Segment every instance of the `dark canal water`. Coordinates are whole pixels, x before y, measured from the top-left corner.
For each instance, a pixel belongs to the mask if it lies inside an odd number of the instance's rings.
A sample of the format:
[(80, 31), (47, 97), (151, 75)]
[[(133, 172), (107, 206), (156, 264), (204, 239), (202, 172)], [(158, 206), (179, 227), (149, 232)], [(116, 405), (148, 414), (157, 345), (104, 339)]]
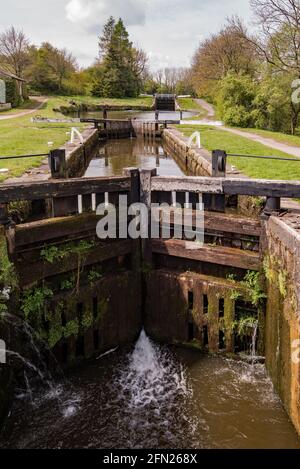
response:
[(300, 448), (300, 440), (288, 419), (265, 373), (263, 365), (252, 365), (232, 360), (203, 356), (195, 351), (157, 346), (143, 332), (132, 351), (120, 350), (87, 363), (69, 376), (67, 384), (59, 384), (49, 393), (38, 395), (30, 404), (29, 393), (20, 393), (20, 398), (16, 401), (2, 438), (0, 446), (7, 448), (191, 448)]
[(160, 175), (178, 176), (186, 173), (185, 168), (181, 168), (178, 163), (167, 153), (160, 141), (146, 141), (142, 138), (134, 138), (132, 139), (125, 139), (111, 140), (99, 148), (95, 157), (91, 162), (85, 174), (86, 177), (121, 175), (124, 168), (128, 167), (151, 168), (157, 168), (157, 173)]

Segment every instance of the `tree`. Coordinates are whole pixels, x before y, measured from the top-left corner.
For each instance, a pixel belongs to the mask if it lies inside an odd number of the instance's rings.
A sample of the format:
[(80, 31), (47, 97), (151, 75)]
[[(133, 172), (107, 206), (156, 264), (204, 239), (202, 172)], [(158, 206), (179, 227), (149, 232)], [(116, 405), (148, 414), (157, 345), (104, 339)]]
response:
[(61, 92), (63, 88), (63, 80), (69, 78), (70, 78), (71, 74), (75, 72), (78, 67), (75, 59), (72, 54), (65, 49), (59, 49), (51, 47), (48, 47), (48, 64), (52, 69), (55, 76), (57, 80), (58, 86), (58, 91)]
[[(55, 93), (68, 92), (67, 80), (71, 80), (77, 69), (76, 59), (65, 49), (60, 49), (56, 48), (46, 41), (39, 49), (33, 46), (30, 49), (31, 64), (27, 71), (28, 80), (34, 89), (44, 92), (53, 92)], [(72, 87), (74, 87), (74, 83), (73, 81)]]
[[(218, 87), (218, 81), (224, 78), (228, 73), (243, 74), (251, 76), (255, 75), (257, 60), (256, 49), (247, 39), (247, 33), (240, 20), (234, 19), (229, 19), (226, 24), (219, 33), (211, 35), (208, 39), (201, 43), (193, 58), (192, 67), (192, 78), (194, 87), (198, 94), (209, 98), (213, 100)], [(241, 36), (241, 28), (244, 32)]]
[[(251, 6), (254, 12), (260, 31), (257, 37), (245, 36), (244, 32), (240, 30), (240, 36), (247, 39), (256, 49), (262, 59), (270, 65), (273, 69), (275, 74), (281, 73), (289, 75), (292, 83), (293, 79), (300, 79), (300, 5), (299, 0), (251, 0)], [(299, 104), (290, 99), (290, 119), (291, 131), (293, 135), (298, 124), (300, 112), (300, 108)], [(291, 89), (289, 93), (292, 97)]]
[(217, 110), (219, 115), (226, 124), (234, 126), (247, 127), (252, 125), (252, 112), (254, 108), (253, 102), (256, 95), (256, 85), (250, 76), (244, 75), (239, 76), (235, 74), (230, 73), (219, 82), (219, 89), (217, 95)]
[(136, 76), (143, 80), (148, 77), (148, 58), (147, 54), (143, 49), (139, 48), (133, 48), (133, 64), (134, 72)]
[(115, 19), (111, 16), (110, 17), (107, 22), (104, 26), (102, 34), (103, 35), (99, 37), (99, 43), (98, 41), (99, 49), (99, 56), (100, 60), (103, 59), (108, 52), (109, 46), (110, 46), (115, 27), (116, 23)]
[(17, 30), (12, 26), (0, 35), (0, 57), (1, 61), (6, 68), (17, 76), (22, 78), (25, 69), (29, 62), (29, 57), (28, 52), (30, 43), (28, 39), (22, 30)]
[(191, 80), (191, 70), (183, 67), (168, 67), (166, 68), (157, 70), (153, 75), (152, 79), (156, 84), (156, 92), (161, 93), (190, 94), (194, 94), (194, 91)]
[(283, 71), (294, 71), (300, 79), (300, 5), (299, 0), (251, 0), (250, 3), (256, 17), (257, 23), (260, 27), (260, 35), (252, 41), (261, 55), (270, 64)]
[(104, 27), (103, 34), (99, 40), (100, 55), (101, 59), (97, 69), (94, 74), (93, 94), (98, 96), (119, 98), (130, 97), (134, 97), (139, 94), (147, 65), (147, 55), (140, 49), (134, 48), (121, 18), (117, 22), (111, 17)]
[(253, 126), (259, 128), (268, 129), (273, 131), (288, 132), (290, 131), (290, 79), (288, 75), (284, 74), (279, 74), (275, 75), (267, 70), (263, 80), (259, 83), (256, 91), (256, 95), (253, 102), (254, 109), (252, 113)]

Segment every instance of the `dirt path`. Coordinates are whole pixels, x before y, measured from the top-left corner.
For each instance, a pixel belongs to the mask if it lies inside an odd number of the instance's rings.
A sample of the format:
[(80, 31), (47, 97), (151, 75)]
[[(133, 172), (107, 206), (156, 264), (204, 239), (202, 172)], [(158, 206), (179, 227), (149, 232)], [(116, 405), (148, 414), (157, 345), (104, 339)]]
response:
[[(227, 127), (223, 125), (218, 127), (218, 129), (226, 131), (239, 136), (243, 137), (261, 144), (275, 150), (281, 151), (290, 155), (300, 158), (300, 147), (291, 145), (287, 143), (279, 142), (271, 138), (264, 137), (253, 132), (248, 132), (245, 128), (245, 131)], [(212, 105), (201, 99), (195, 99), (196, 102), (208, 112), (207, 117), (208, 120), (211, 120), (215, 118), (215, 113), (214, 108)], [(270, 150), (269, 153), (266, 149), (266, 153), (270, 154)]]
[(231, 133), (248, 139), (259, 143), (275, 150), (278, 150), (294, 156), (300, 158), (300, 147), (278, 142), (270, 138), (263, 137), (254, 133), (230, 128), (221, 125), (220, 129)]
[(204, 109), (207, 113), (206, 119), (214, 119), (215, 117), (215, 111), (213, 106), (204, 100), (202, 99), (194, 99), (195, 102)]
[(30, 99), (37, 101), (37, 106), (33, 109), (23, 110), (25, 111), (18, 112), (14, 114), (0, 115), (0, 121), (10, 119), (21, 117), (33, 113), (42, 108), (44, 104), (48, 101), (48, 98), (37, 98), (35, 97)]

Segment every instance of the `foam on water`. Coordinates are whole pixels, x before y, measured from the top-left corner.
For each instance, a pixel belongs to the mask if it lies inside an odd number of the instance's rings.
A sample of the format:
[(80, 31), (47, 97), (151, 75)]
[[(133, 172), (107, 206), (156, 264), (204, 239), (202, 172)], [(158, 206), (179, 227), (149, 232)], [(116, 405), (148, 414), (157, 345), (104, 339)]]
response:
[(189, 427), (189, 432), (193, 432), (193, 422), (186, 418), (184, 410), (187, 400), (192, 395), (192, 390), (187, 381), (186, 373), (181, 363), (177, 362), (166, 349), (162, 348), (151, 341), (144, 331), (142, 331), (133, 351), (128, 357), (127, 365), (122, 370), (116, 380), (116, 385), (120, 391), (119, 398), (123, 401), (122, 405), (127, 418), (127, 423), (135, 436), (132, 445), (139, 448), (139, 439), (134, 432), (138, 429), (141, 441), (145, 439), (146, 434), (151, 435), (148, 443), (156, 445), (159, 440), (172, 441), (175, 435), (170, 431), (174, 425), (178, 415), (178, 407), (182, 407), (183, 412), (179, 418), (182, 419), (182, 429)]
[(148, 406), (152, 404), (158, 408), (178, 396), (188, 396), (190, 391), (188, 387), (185, 373), (181, 364), (177, 367), (166, 351), (164, 351), (150, 341), (143, 330), (139, 339), (136, 344), (133, 352), (129, 357), (129, 362), (119, 379), (119, 383), (122, 388), (124, 393), (130, 395), (127, 403), (129, 408), (133, 409)]

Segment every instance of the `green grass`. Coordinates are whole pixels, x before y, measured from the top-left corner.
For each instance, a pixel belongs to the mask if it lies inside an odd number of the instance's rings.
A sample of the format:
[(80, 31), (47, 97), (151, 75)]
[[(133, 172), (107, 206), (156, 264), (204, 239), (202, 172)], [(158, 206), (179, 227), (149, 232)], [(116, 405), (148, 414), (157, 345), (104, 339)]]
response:
[(203, 111), (203, 108), (192, 98), (178, 98), (177, 101), (181, 108), (181, 109), (188, 110), (196, 110)]
[[(60, 114), (53, 111), (53, 109), (66, 103), (64, 98), (55, 97), (57, 98), (50, 98), (43, 108), (30, 115), (7, 120), (0, 121), (0, 156), (21, 155), (39, 153), (48, 153), (49, 149), (48, 142), (53, 142), (52, 148), (56, 148), (62, 145), (69, 140), (70, 136), (66, 134), (74, 124), (46, 123), (32, 123), (30, 119), (36, 115), (40, 115), (46, 117), (56, 117), (58, 118), (65, 117)], [(0, 183), (8, 178), (22, 175), (28, 168), (38, 167), (41, 163), (43, 159), (42, 157), (10, 160), (0, 160), (0, 168), (6, 168), (10, 170), (8, 173), (0, 174)], [(76, 127), (83, 128), (85, 124), (76, 124)]]
[(204, 119), (207, 115), (207, 111), (203, 108), (192, 98), (178, 98), (177, 101), (180, 106), (181, 109), (186, 110), (197, 111), (197, 114), (191, 117), (186, 118), (184, 119), (190, 121), (195, 120)]
[(69, 96), (63, 98), (68, 102), (73, 101), (81, 103), (91, 104), (98, 105), (103, 105), (126, 106), (140, 106), (147, 107), (151, 108), (154, 100), (154, 98), (152, 97), (127, 98), (121, 99), (105, 98), (89, 96)]
[(275, 132), (253, 128), (238, 128), (238, 130), (248, 132), (254, 133), (263, 137), (269, 138), (274, 140), (278, 142), (300, 147), (300, 136), (298, 136), (286, 134), (279, 132)]
[[(184, 135), (189, 136), (198, 129), (201, 133), (201, 142), (203, 147), (210, 151), (217, 149), (225, 150), (228, 153), (245, 154), (263, 156), (275, 156), (291, 158), (294, 157), (283, 152), (274, 150), (256, 142), (251, 141), (246, 138), (231, 134), (212, 126), (202, 126), (189, 124), (185, 125), (177, 126), (179, 130), (183, 132)], [(248, 158), (229, 157), (228, 160), (231, 165), (233, 165), (250, 177), (256, 178), (296, 180), (300, 180), (300, 160), (294, 162), (270, 160), (263, 160)]]

